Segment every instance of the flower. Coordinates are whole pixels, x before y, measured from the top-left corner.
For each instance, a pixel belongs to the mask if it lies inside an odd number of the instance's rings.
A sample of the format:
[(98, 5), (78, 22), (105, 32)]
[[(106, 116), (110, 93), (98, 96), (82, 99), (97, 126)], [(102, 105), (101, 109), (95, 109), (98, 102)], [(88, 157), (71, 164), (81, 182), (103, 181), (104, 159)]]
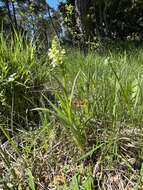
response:
[(54, 67), (58, 66), (56, 65), (61, 65), (63, 62), (64, 57), (66, 52), (65, 53), (65, 49), (61, 49), (63, 48), (61, 47), (59, 41), (57, 37), (54, 37), (52, 41), (52, 45), (50, 49), (49, 50), (48, 54), (49, 58), (51, 61), (51, 65)]

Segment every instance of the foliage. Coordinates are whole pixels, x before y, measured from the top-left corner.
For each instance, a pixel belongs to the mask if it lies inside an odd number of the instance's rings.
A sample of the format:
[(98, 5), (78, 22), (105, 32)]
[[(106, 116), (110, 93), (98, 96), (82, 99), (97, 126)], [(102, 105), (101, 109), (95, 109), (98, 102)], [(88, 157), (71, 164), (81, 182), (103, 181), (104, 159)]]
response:
[(51, 39), (56, 35), (61, 41), (61, 38), (70, 43), (76, 45), (82, 46), (84, 49), (86, 46), (85, 42), (91, 43), (92, 42), (96, 42), (100, 39), (104, 40), (111, 39), (109, 40), (122, 39), (130, 39), (141, 40), (143, 35), (142, 33), (143, 27), (143, 18), (142, 20), (143, 5), (142, 1), (138, 0), (134, 1), (130, 0), (120, 0), (122, 1), (114, 0), (96, 0), (98, 1), (90, 0), (69, 0), (59, 3), (59, 7), (58, 10), (54, 10), (45, 0), (35, 1), (7, 1), (1, 0), (0, 7), (0, 25), (7, 33), (17, 31), (17, 32), (28, 33), (30, 37), (33, 37), (33, 33), (37, 40), (38, 37), (37, 43), (41, 45), (42, 49), (48, 49), (50, 45)]
[(68, 23), (64, 22), (67, 27), (70, 33), (74, 38), (74, 33), (79, 34), (81, 34), (81, 38), (83, 38), (87, 41), (90, 40), (92, 41), (94, 37), (98, 38), (99, 37), (105, 39), (103, 38), (116, 39), (125, 39), (129, 36), (131, 36), (135, 34), (141, 39), (142, 39), (142, 32), (143, 22), (142, 18), (143, 6), (142, 2), (138, 0), (136, 1), (127, 0), (127, 1), (108, 0), (108, 1), (104, 0), (100, 0), (96, 1), (92, 0), (77, 0), (73, 1), (67, 1), (67, 4), (65, 3), (66, 4), (61, 3), (60, 7), (61, 12), (63, 13), (63, 17), (66, 18), (68, 17), (69, 13), (68, 11), (65, 11), (68, 4), (69, 7), (70, 3), (74, 7), (72, 16), (68, 19), (69, 21)]
[(31, 38), (34, 36), (37, 41), (37, 45), (41, 44), (40, 45), (42, 49), (48, 49), (50, 45), (51, 39), (56, 33), (59, 37), (59, 35), (61, 31), (60, 18), (59, 12), (57, 9), (56, 11), (48, 5), (47, 1), (45, 0), (35, 1), (19, 0), (13, 1), (1, 0), (0, 3), (0, 16), (1, 14), (0, 23), (0, 27), (5, 31), (5, 35), (8, 35), (15, 32), (20, 33), (27, 35)]
[[(40, 102), (40, 93), (35, 94), (34, 90), (35, 86), (41, 90), (42, 90), (40, 86), (44, 83), (45, 79), (44, 78), (48, 76), (48, 72), (51, 72), (45, 70), (45, 67), (48, 68), (48, 62), (47, 58), (42, 57), (38, 60), (36, 47), (32, 41), (29, 42), (25, 40), (25, 37), (19, 36), (15, 33), (15, 38), (10, 38), (6, 39), (1, 32), (0, 37), (0, 101), (1, 119), (6, 122), (10, 124), (13, 129), (13, 125), (21, 126), (26, 125), (26, 120), (30, 122), (30, 119), (33, 114), (30, 110)], [(40, 66), (39, 64), (40, 61)], [(34, 116), (37, 117), (39, 116)]]

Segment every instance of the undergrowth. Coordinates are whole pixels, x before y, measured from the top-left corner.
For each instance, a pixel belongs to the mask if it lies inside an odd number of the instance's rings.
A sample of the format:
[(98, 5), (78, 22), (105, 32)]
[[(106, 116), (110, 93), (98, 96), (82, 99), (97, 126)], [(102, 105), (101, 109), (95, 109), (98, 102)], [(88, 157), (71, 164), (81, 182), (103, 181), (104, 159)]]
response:
[(142, 48), (117, 52), (110, 50), (102, 55), (96, 52), (92, 52), (84, 55), (78, 51), (67, 52), (60, 60), (60, 64), (54, 63), (54, 68), (48, 56), (48, 51), (38, 56), (36, 47), (33, 41), (28, 40), (23, 41), (23, 37), (16, 36), (16, 38), (6, 39), (1, 34), (0, 39), (0, 127), (1, 131), (0, 162), (0, 189), (29, 189), (33, 190), (38, 189), (71, 189), (75, 190), (80, 189), (86, 190), (99, 189), (143, 189), (143, 148), (142, 125), (143, 103), (143, 52)]

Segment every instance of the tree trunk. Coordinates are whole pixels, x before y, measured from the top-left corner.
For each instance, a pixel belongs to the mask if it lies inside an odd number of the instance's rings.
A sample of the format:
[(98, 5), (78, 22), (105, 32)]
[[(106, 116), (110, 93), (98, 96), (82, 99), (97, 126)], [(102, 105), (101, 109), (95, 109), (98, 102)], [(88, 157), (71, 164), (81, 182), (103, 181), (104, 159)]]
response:
[(7, 0), (5, 2), (6, 9), (7, 7), (8, 16), (10, 20), (10, 21), (12, 25), (13, 20), (12, 22), (12, 17), (9, 5), (9, 1)]
[(92, 23), (92, 22), (91, 18), (90, 21), (88, 17), (89, 13), (89, 10), (92, 0), (75, 0), (75, 1), (76, 23), (78, 28), (81, 35), (79, 43), (80, 47), (80, 48), (83, 52), (86, 55), (88, 51), (88, 47), (86, 43), (87, 42), (90, 40), (92, 35), (93, 35), (94, 31), (94, 26), (91, 27)]
[(15, 27), (16, 31), (18, 28), (16, 15), (16, 11), (15, 6), (13, 1), (12, 0), (12, 4), (13, 14)]
[(76, 16), (76, 22), (79, 29), (81, 33), (82, 34), (86, 34), (88, 33), (87, 22), (87, 11), (89, 7), (90, 0), (75, 0), (75, 4)]

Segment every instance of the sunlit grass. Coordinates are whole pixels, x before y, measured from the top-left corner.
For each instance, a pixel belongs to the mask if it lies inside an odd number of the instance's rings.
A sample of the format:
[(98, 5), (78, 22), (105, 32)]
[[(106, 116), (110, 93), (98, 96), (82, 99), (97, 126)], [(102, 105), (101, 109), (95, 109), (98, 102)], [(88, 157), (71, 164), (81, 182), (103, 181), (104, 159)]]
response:
[[(1, 134), (4, 139), (1, 145), (0, 155), (4, 168), (2, 174), (2, 183), (5, 188), (24, 188), (29, 187), (29, 189), (44, 188), (54, 182), (54, 175), (64, 176), (59, 189), (85, 189), (100, 188), (109, 189), (110, 180), (114, 178), (122, 180), (123, 178), (121, 170), (123, 170), (126, 181), (123, 187), (126, 187), (128, 182), (132, 186), (141, 187), (142, 183), (142, 169), (143, 147), (142, 141), (143, 87), (143, 49), (124, 51), (110, 51), (100, 54), (96, 52), (89, 53), (86, 56), (77, 51), (68, 52), (58, 67), (51, 67), (47, 52), (43, 55), (37, 55), (36, 48), (33, 42), (27, 42), (25, 45), (20, 37), (8, 43), (1, 35), (0, 48), (0, 84)], [(83, 164), (87, 165), (83, 170), (78, 172), (76, 168)], [(85, 176), (84, 172), (87, 168), (92, 168)], [(116, 167), (118, 174), (113, 173)], [(68, 178), (69, 172), (71, 175), (69, 180)], [(63, 168), (66, 163), (67, 169)], [(46, 179), (45, 175), (49, 175)], [(65, 158), (65, 163), (62, 163)], [(21, 168), (19, 166), (20, 162)]]

